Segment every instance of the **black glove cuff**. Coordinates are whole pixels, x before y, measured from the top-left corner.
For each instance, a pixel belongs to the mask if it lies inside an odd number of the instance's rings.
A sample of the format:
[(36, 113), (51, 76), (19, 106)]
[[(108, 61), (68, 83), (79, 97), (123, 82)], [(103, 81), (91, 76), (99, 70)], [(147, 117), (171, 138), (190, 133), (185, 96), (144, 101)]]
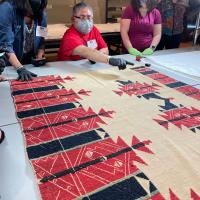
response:
[(26, 70), (24, 66), (21, 66), (17, 68), (17, 73), (21, 73), (22, 71)]

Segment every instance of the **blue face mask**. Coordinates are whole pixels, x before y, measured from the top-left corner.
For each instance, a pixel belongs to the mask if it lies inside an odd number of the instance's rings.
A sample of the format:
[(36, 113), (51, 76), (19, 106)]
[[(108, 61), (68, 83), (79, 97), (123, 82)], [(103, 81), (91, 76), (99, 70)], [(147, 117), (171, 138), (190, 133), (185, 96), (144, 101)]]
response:
[(85, 20), (79, 20), (77, 21), (79, 22), (75, 23), (75, 27), (79, 32), (83, 34), (87, 34), (92, 30), (93, 26), (93, 20), (87, 20), (89, 19)]

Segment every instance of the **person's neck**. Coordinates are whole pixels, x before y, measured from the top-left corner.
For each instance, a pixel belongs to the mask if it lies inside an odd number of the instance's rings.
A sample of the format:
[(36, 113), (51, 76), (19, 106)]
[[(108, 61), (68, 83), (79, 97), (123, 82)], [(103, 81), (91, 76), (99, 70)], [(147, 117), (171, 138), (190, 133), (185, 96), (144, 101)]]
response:
[(28, 27), (32, 27), (33, 21), (31, 18), (25, 16), (24, 18), (25, 22)]
[(147, 12), (140, 12), (140, 14), (143, 18), (144, 17), (147, 15)]

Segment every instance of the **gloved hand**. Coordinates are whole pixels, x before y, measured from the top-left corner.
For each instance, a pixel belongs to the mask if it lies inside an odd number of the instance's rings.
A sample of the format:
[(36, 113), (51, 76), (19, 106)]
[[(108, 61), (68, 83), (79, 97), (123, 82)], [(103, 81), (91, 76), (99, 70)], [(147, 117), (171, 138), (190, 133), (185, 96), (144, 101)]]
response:
[(3, 72), (6, 65), (7, 57), (5, 52), (0, 52), (0, 74), (2, 74), (2, 72)]
[(109, 64), (113, 66), (118, 66), (119, 70), (123, 70), (126, 69), (127, 62), (125, 62), (127, 61), (121, 58), (117, 58), (111, 57), (109, 59)]
[(19, 75), (17, 80), (25, 81), (32, 80), (33, 77), (37, 77), (37, 75), (25, 69), (27, 68), (24, 67), (22, 67), (18, 69), (17, 70), (18, 75)]
[(133, 55), (134, 56), (141, 56), (142, 58), (142, 53), (136, 49), (134, 48), (129, 48), (128, 50), (129, 54)]
[(149, 48), (145, 49), (142, 53), (142, 55), (146, 56), (151, 55), (155, 52), (154, 51), (152, 48)]

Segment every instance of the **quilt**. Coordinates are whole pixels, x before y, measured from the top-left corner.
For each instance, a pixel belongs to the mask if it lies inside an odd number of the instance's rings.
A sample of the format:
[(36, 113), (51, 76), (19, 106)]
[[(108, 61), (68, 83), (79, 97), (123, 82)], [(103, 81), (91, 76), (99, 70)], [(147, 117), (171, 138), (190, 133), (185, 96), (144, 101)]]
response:
[(73, 199), (94, 200), (194, 200), (200, 200), (200, 90), (194, 87), (153, 70), (149, 67), (140, 65), (123, 71), (113, 68), (75, 73), (70, 73), (65, 76), (42, 76), (28, 82), (10, 81), (10, 85), (18, 119), (20, 123), (24, 138), (27, 157), (34, 171), (36, 183), (40, 192), (40, 198), (44, 200), (69, 200)]

